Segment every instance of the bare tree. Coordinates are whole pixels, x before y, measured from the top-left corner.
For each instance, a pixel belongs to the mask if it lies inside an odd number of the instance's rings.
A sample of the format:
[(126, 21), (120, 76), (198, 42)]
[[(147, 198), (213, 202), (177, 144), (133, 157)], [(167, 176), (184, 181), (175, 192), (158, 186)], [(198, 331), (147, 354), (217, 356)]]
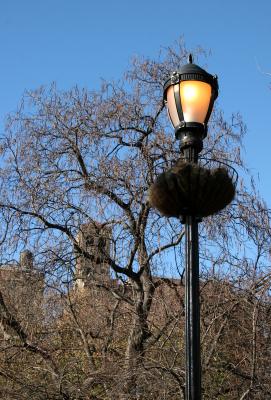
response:
[[(183, 230), (180, 221), (163, 218), (149, 207), (148, 190), (158, 173), (171, 165), (180, 155), (167, 120), (161, 95), (164, 78), (186, 61), (188, 53), (182, 41), (173, 48), (164, 49), (158, 60), (135, 59), (123, 79), (117, 82), (103, 82), (100, 91), (94, 92), (75, 88), (67, 92), (59, 92), (55, 86), (27, 92), (17, 112), (8, 117), (6, 133), (1, 142), (2, 160), (0, 176), (1, 237), (2, 265), (14, 262), (20, 250), (29, 247), (35, 256), (35, 268), (45, 274), (44, 310), (31, 325), (26, 315), (17, 312), (16, 305), (20, 301), (15, 290), (13, 300), (4, 291), (0, 299), (0, 313), (4, 334), (1, 344), (0, 390), (5, 398), (38, 399), (179, 399), (184, 390), (183, 293)], [(206, 219), (201, 226), (202, 315), (204, 388), (205, 399), (266, 398), (271, 389), (265, 367), (270, 353), (268, 323), (270, 312), (268, 260), (270, 244), (269, 211), (251, 184), (247, 189), (240, 178), (238, 192), (233, 205), (215, 217)], [(240, 154), (245, 127), (240, 116), (236, 114), (227, 123), (221, 110), (215, 109), (202, 157), (226, 162), (238, 168), (242, 177), (247, 173)], [(97, 275), (84, 290), (76, 289), (78, 259), (83, 257), (90, 266), (94, 263), (93, 255), (81, 243), (78, 235), (83, 225), (90, 222), (99, 236), (104, 228), (111, 232), (110, 250), (102, 248), (102, 255), (110, 270), (109, 280)], [(199, 55), (203, 52), (198, 49), (194, 53)]]

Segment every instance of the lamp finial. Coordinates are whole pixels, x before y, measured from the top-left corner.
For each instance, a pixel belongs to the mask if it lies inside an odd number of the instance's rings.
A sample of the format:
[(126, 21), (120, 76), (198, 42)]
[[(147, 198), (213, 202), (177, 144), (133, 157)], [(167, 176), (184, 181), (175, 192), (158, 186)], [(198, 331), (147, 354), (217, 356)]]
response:
[(192, 64), (193, 62), (193, 57), (191, 53), (190, 52), (188, 59), (189, 63)]

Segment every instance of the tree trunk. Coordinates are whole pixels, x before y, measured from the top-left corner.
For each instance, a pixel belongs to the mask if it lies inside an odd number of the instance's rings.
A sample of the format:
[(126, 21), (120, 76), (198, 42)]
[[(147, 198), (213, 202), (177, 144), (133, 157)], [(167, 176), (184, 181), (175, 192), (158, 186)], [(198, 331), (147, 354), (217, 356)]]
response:
[(125, 362), (125, 371), (123, 389), (121, 400), (140, 400), (141, 396), (140, 383), (138, 382), (141, 371), (141, 369), (144, 359), (146, 347), (146, 340), (151, 336), (149, 329), (148, 322), (148, 318), (154, 292), (154, 286), (149, 272), (145, 271), (138, 282), (133, 282), (133, 286), (135, 291), (135, 305), (134, 314), (126, 351)]

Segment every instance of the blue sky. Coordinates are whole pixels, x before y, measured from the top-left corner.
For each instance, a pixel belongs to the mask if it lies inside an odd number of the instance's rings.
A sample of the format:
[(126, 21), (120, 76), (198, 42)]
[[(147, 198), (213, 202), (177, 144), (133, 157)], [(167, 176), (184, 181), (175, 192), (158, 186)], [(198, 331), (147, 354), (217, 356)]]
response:
[(271, 131), (271, 92), (270, 88), (271, 76), (266, 73), (271, 72), (271, 1), (218, 0), (194, 1), (173, 0), (169, 2), (158, 0), (139, 0), (135, 1), (123, 0), (10, 0), (1, 2), (0, 9), (0, 126), (2, 130), (5, 115), (15, 109), (25, 89), (31, 89), (56, 81), (59, 88), (67, 89), (76, 84), (93, 89), (99, 86), (100, 78), (112, 79), (120, 77), (129, 64), (129, 59), (134, 55), (156, 56), (160, 47), (170, 45), (183, 34), (187, 47), (200, 45), (212, 53), (208, 60), (208, 72), (218, 74), (220, 87), (219, 103), (227, 116), (233, 111), (239, 111), (243, 116), (248, 128), (248, 133), (245, 143), (245, 157), (255, 177), (260, 176), (259, 186), (262, 194), (271, 207), (270, 163)]

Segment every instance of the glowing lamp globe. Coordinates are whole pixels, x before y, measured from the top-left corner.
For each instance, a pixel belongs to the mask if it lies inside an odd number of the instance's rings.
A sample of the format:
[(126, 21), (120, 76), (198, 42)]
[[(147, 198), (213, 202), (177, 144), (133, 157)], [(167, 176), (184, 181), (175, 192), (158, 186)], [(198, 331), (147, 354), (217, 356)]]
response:
[(202, 139), (207, 135), (207, 124), (213, 108), (214, 102), (218, 95), (218, 86), (217, 77), (210, 74), (198, 66), (192, 63), (192, 57), (190, 54), (188, 64), (184, 65), (178, 72), (174, 72), (165, 83), (164, 88), (164, 100), (167, 106), (170, 119), (175, 129), (176, 138), (181, 140), (181, 147), (186, 147), (195, 144), (200, 152), (202, 145)]

